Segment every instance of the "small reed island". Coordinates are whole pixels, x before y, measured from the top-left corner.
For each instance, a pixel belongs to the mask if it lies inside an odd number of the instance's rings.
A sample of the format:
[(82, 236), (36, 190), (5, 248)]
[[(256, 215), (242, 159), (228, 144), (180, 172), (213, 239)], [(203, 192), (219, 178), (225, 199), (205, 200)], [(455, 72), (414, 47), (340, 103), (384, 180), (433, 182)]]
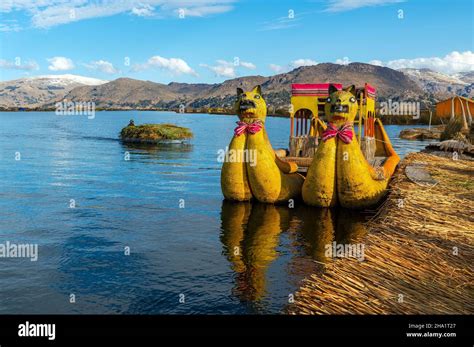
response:
[(400, 139), (411, 140), (439, 140), (442, 133), (445, 127), (443, 125), (439, 126), (435, 126), (430, 129), (424, 128), (411, 128), (402, 130), (399, 135)]
[(154, 144), (178, 144), (185, 143), (194, 136), (192, 132), (189, 128), (179, 126), (172, 124), (149, 124), (135, 125), (134, 121), (131, 119), (129, 124), (121, 130), (120, 137), (123, 142), (133, 143)]

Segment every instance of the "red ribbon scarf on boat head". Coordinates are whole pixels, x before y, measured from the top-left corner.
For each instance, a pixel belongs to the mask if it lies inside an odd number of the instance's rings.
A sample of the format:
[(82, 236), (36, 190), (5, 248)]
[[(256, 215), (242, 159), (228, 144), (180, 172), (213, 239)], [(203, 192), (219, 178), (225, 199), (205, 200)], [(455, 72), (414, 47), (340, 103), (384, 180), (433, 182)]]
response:
[(234, 130), (234, 134), (235, 136), (239, 136), (244, 133), (247, 133), (254, 134), (260, 131), (263, 127), (263, 123), (259, 120), (255, 120), (255, 121), (251, 123), (247, 123), (240, 121), (236, 122), (237, 126)]
[(334, 124), (330, 123), (329, 123), (326, 130), (323, 133), (323, 134), (322, 138), (324, 142), (331, 138), (336, 137), (338, 137), (342, 141), (347, 144), (352, 142), (353, 134), (352, 127), (352, 123), (346, 123), (341, 127), (338, 129)]

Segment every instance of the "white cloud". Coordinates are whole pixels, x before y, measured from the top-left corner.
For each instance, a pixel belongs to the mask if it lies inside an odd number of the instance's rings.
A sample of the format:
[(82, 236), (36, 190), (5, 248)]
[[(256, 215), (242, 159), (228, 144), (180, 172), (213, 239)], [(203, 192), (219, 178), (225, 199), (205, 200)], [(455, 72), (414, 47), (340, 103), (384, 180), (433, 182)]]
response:
[(4, 59), (0, 59), (0, 68), (6, 69), (23, 70), (29, 71), (34, 70), (38, 70), (39, 66), (35, 61), (31, 60), (23, 62), (20, 60), (14, 61), (16, 62), (11, 62)]
[(349, 58), (347, 57), (343, 57), (342, 59), (338, 59), (334, 62), (337, 64), (343, 65), (347, 65), (351, 62)]
[(270, 21), (265, 21), (260, 31), (278, 30), (291, 28), (297, 26), (301, 24), (301, 19), (303, 15), (298, 14), (298, 16), (296, 16), (294, 11), (290, 17), (290, 12), (288, 16), (280, 17)]
[(91, 18), (104, 17), (118, 14), (126, 11), (128, 9), (121, 6), (122, 3), (110, 3), (110, 6), (106, 7), (102, 7), (99, 2), (96, 6), (86, 5), (81, 6), (65, 3), (60, 3), (42, 8), (36, 8), (31, 11), (32, 15), (31, 20), (33, 27), (40, 28), (48, 28), (63, 24), (65, 24)]
[(235, 78), (237, 75), (237, 68), (241, 67), (252, 70), (256, 70), (256, 65), (250, 62), (241, 61), (237, 60), (234, 62), (230, 62), (222, 59), (216, 61), (216, 65), (212, 66), (205, 64), (200, 64), (200, 66), (207, 68), (212, 71), (218, 76), (220, 77)]
[[(471, 51), (460, 52), (454, 51), (443, 57), (416, 58), (412, 59), (401, 59), (391, 60), (387, 62), (383, 62), (376, 60), (377, 65), (385, 66), (393, 69), (412, 68), (418, 69), (423, 68), (427, 68), (431, 70), (448, 74), (452, 74), (460, 72), (474, 71), (474, 53)], [(368, 63), (375, 62), (373, 61)]]
[(159, 56), (154, 56), (149, 58), (146, 63), (140, 64), (136, 64), (132, 67), (132, 71), (141, 71), (152, 68), (157, 68), (167, 70), (176, 75), (187, 74), (197, 76), (197, 74), (187, 63), (187, 62), (180, 58), (166, 58)]
[(396, 3), (404, 2), (404, 0), (330, 0), (325, 10), (327, 12), (340, 12), (353, 10), (365, 7), (368, 7), (384, 5)]
[(214, 72), (216, 76), (223, 77), (234, 78), (237, 76), (236, 71), (236, 66), (223, 60), (219, 60), (218, 59), (217, 64), (218, 65), (212, 66), (205, 64), (200, 64), (200, 66), (207, 68)]
[(104, 73), (111, 74), (115, 74), (121, 72), (113, 66), (113, 64), (107, 61), (103, 60), (99, 60), (97, 61), (93, 61), (89, 64), (84, 64), (85, 67), (92, 70), (97, 70)]
[[(211, 4), (214, 1), (207, 1), (211, 5), (204, 5), (202, 6), (192, 5), (193, 1), (187, 1), (189, 2), (183, 3), (187, 6), (178, 6), (178, 9), (174, 4), (170, 4), (169, 8), (174, 8), (173, 12), (174, 12), (176, 16), (185, 18), (186, 16), (195, 17), (202, 17), (210, 15), (224, 13), (232, 10), (234, 7), (227, 5)], [(166, 9), (169, 7), (165, 5), (161, 8)], [(230, 1), (220, 1), (221, 2), (232, 2)], [(199, 1), (194, 1), (196, 4)], [(203, 1), (205, 3), (206, 1)], [(218, 1), (215, 1), (217, 3)]]
[(17, 22), (16, 20), (10, 20), (2, 19), (2, 23), (0, 23), (0, 32), (17, 32), (21, 30), (21, 28)]
[(309, 66), (316, 65), (319, 63), (311, 59), (297, 59), (292, 61), (288, 64), (283, 66), (281, 65), (273, 64), (269, 64), (269, 68), (274, 72), (278, 74), (281, 73), (287, 72), (296, 68), (304, 66)]
[(269, 68), (276, 73), (280, 73), (285, 71), (285, 68), (283, 66), (275, 64), (269, 64)]
[(57, 56), (52, 58), (47, 59), (47, 60), (50, 64), (48, 67), (49, 70), (54, 71), (65, 71), (70, 70), (75, 68), (74, 64), (71, 59), (64, 57)]
[(130, 13), (137, 16), (148, 17), (154, 15), (158, 17), (158, 13), (162, 16), (174, 16), (179, 9), (184, 9), (185, 16), (193, 17), (194, 16), (200, 17), (227, 12), (233, 9), (232, 3), (237, 0), (186, 0), (182, 1), (168, 0), (117, 1), (103, 0), (30, 0), (14, 1), (8, 0), (0, 2), (0, 12), (7, 13), (15, 11), (19, 12), (24, 15), (31, 18), (32, 26), (38, 28), (46, 28), (77, 21), (93, 18), (106, 17), (124, 13)]
[(240, 66), (241, 66), (245, 68), (252, 70), (255, 70), (256, 69), (256, 65), (250, 62), (246, 62), (242, 61), (240, 62)]
[(368, 62), (369, 64), (379, 66), (383, 66), (383, 62), (379, 60), (372, 60)]
[(154, 8), (148, 4), (139, 4), (139, 6), (135, 7), (132, 8), (131, 13), (137, 16), (144, 17), (149, 17), (154, 15)]
[(308, 66), (315, 65), (319, 64), (315, 61), (310, 59), (299, 59), (292, 61), (290, 64), (291, 67), (295, 68), (303, 66)]

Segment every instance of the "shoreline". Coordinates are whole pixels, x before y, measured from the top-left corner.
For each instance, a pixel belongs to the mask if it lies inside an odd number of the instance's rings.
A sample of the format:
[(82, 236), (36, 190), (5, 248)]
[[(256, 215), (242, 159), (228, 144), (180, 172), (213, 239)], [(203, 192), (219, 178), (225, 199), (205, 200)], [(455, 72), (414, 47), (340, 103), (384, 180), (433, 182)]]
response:
[[(96, 109), (95, 112), (161, 112), (181, 114), (214, 115), (228, 116), (237, 117), (235, 113), (229, 113), (207, 112), (178, 112), (173, 109), (168, 110), (160, 109)], [(385, 122), (381, 117), (382, 122), (385, 126), (390, 125), (395, 125), (414, 126), (412, 127), (421, 126), (429, 126), (428, 122), (423, 121), (419, 122), (407, 123), (405, 119), (401, 119), (396, 123), (392, 118), (389, 122)], [(33, 112), (55, 112), (55, 109), (46, 109), (37, 110), (33, 109), (17, 110), (10, 110), (0, 109), (0, 114), (10, 112), (26, 113)], [(267, 114), (267, 117), (281, 118), (285, 118), (290, 119), (289, 115), (275, 114)], [(443, 123), (437, 122), (432, 122), (431, 126), (436, 126), (443, 125)]]
[[(227, 113), (205, 112), (177, 112), (176, 110), (150, 109), (96, 109), (95, 112), (161, 112), (181, 114), (196, 114), (215, 115), (230, 116), (237, 117), (236, 113)], [(37, 110), (33, 109), (17, 110), (6, 110), (2, 109), (4, 110), (0, 110), (0, 114), (3, 113), (18, 112), (18, 113), (41, 112), (55, 112), (55, 109), (46, 109)], [(290, 118), (290, 117), (286, 115), (274, 114), (267, 114), (267, 117)]]
[[(427, 153), (411, 153), (401, 162), (390, 185), (390, 194), (374, 216), (366, 225), (368, 232), (364, 241), (366, 250), (364, 262), (353, 259), (334, 260), (326, 266), (323, 275), (313, 274), (303, 280), (295, 296), (295, 302), (286, 310), (290, 314), (474, 314), (474, 293), (473, 289), (474, 269), (472, 262), (474, 255), (474, 220), (472, 216), (474, 209), (474, 184), (472, 180), (474, 169), (471, 160), (456, 160)], [(405, 173), (406, 166), (420, 167), (437, 183), (429, 185), (410, 180)]]

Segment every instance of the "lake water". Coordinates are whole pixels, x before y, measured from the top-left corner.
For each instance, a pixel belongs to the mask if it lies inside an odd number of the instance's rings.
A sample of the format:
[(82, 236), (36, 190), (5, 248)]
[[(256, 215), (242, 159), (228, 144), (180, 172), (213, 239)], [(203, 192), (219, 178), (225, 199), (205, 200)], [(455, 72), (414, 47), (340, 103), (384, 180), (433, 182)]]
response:
[[(97, 112), (94, 120), (83, 116), (58, 116), (53, 113), (0, 113), (0, 244), (38, 244), (38, 261), (22, 258), (0, 258), (0, 313), (48, 313), (213, 314), (278, 313), (285, 309), (289, 297), (307, 274), (323, 271), (324, 245), (335, 240), (340, 243), (352, 242), (363, 237), (364, 215), (342, 210), (336, 211), (314, 209), (298, 204), (293, 210), (283, 206), (223, 202), (220, 187), (220, 165), (217, 161), (217, 151), (229, 145), (237, 117), (199, 114), (178, 114), (166, 112), (135, 112)], [(118, 141), (118, 132), (132, 117), (137, 124), (149, 122), (170, 122), (191, 128), (195, 135), (190, 146), (129, 147)], [(281, 118), (268, 118), (266, 126), (274, 148), (287, 147), (290, 120)], [(426, 143), (400, 140), (397, 135), (403, 126), (386, 126), (398, 154), (420, 150)]]

